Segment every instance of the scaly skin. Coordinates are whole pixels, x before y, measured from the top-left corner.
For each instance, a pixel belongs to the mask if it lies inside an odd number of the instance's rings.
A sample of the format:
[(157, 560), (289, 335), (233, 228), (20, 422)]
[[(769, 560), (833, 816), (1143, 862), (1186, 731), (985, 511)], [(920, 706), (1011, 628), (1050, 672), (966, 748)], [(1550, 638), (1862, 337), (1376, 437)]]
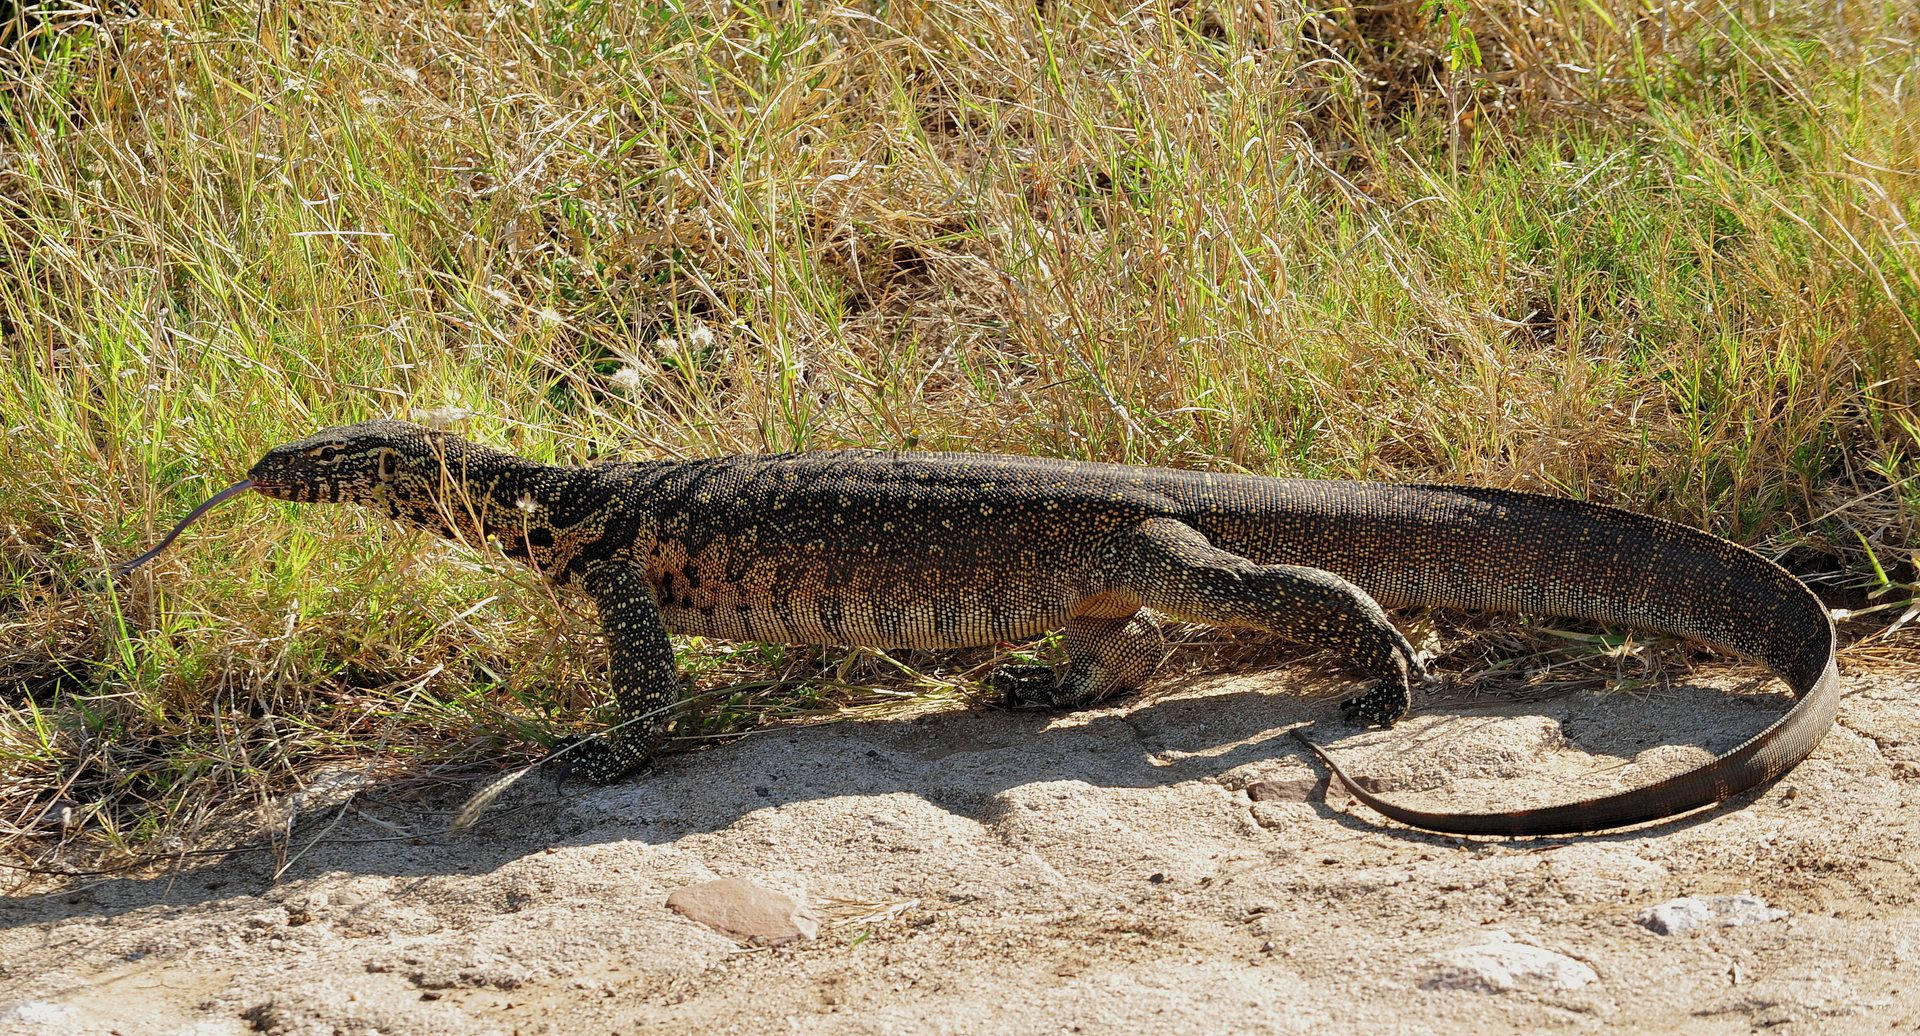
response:
[(643, 767), (659, 747), (681, 693), (667, 635), (676, 632), (739, 640), (928, 648), (992, 645), (1065, 627), (1068, 664), (1058, 675), (1021, 666), (998, 675), (1009, 704), (1023, 708), (1075, 707), (1142, 684), (1160, 660), (1161, 638), (1147, 611), (1222, 626), (1258, 627), (1339, 652), (1371, 687), (1344, 705), (1348, 720), (1390, 725), (1409, 709), (1409, 682), (1427, 674), (1381, 606), (1436, 605), (1583, 617), (1692, 637), (1760, 659), (1785, 677), (1803, 697), (1776, 725), (1725, 757), (1654, 786), (1564, 805), (1477, 815), (1406, 810), (1355, 787), (1356, 796), (1386, 815), (1435, 830), (1519, 834), (1599, 829), (1655, 819), (1719, 800), (1785, 771), (1811, 750), (1833, 717), (1832, 628), (1820, 603), (1791, 576), (1743, 548), (1681, 526), (1597, 505), (1491, 490), (1286, 480), (1003, 456), (860, 451), (555, 468), (397, 421), (334, 428), (274, 449), (250, 472), (256, 490), (285, 500), (358, 503), (464, 543), (490, 542), (553, 582), (582, 589), (596, 600), (608, 640), (610, 680), (622, 721), (611, 734), (564, 746), (571, 772), (602, 783)]

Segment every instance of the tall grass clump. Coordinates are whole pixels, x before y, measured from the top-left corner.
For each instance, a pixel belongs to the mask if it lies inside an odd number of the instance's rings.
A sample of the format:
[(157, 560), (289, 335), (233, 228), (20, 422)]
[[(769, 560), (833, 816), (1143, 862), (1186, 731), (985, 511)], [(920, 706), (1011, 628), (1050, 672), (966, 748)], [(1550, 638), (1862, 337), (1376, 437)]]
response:
[[(516, 763), (594, 706), (596, 644), (580, 609), (499, 560), (431, 542), (354, 511), (245, 502), (218, 512), (152, 567), (116, 584), (102, 574), (276, 443), (329, 424), (385, 415), (432, 421), (545, 460), (868, 446), (994, 450), (1266, 473), (1500, 484), (1618, 502), (1732, 536), (1786, 561), (1854, 611), (1855, 654), (1900, 650), (1914, 599), (1920, 465), (1920, 14), (1908, 3), (1395, 0), (1374, 4), (918, 0), (858, 4), (500, 0), (164, 3), (8, 9), (0, 100), (0, 838), (19, 851), (172, 844), (335, 765), (420, 776)], [(697, 735), (773, 711), (815, 712), (938, 686), (964, 691), (970, 663), (907, 665), (842, 653), (689, 643), (685, 661), (703, 682), (800, 680), (794, 695), (736, 694)]]

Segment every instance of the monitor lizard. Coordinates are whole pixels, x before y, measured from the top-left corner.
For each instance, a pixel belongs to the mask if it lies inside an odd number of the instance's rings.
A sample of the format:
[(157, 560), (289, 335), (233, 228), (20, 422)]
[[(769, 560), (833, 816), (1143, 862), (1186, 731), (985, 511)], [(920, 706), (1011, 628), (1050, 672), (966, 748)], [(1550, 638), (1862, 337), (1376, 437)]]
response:
[(859, 450), (572, 466), (544, 465), (440, 431), (387, 419), (334, 428), (273, 448), (249, 471), (250, 488), (274, 499), (357, 504), (469, 545), (489, 543), (554, 583), (582, 590), (595, 601), (606, 637), (609, 681), (621, 722), (603, 734), (556, 744), (571, 773), (606, 783), (643, 767), (660, 747), (682, 693), (669, 633), (752, 641), (930, 648), (986, 646), (1064, 629), (1064, 667), (1004, 667), (993, 679), (1013, 709), (1071, 709), (1141, 685), (1160, 663), (1164, 645), (1152, 613), (1218, 626), (1259, 628), (1338, 653), (1368, 684), (1341, 706), (1347, 722), (1390, 726), (1409, 712), (1412, 686), (1430, 676), (1384, 609), (1428, 605), (1577, 618), (1688, 637), (1759, 661), (1785, 679), (1798, 700), (1760, 734), (1709, 762), (1652, 784), (1574, 802), (1493, 812), (1439, 812), (1398, 806), (1349, 777), (1320, 746), (1301, 738), (1368, 807), (1408, 825), (1449, 833), (1536, 835), (1598, 830), (1652, 821), (1714, 803), (1781, 775), (1810, 753), (1834, 720), (1839, 696), (1833, 627), (1825, 607), (1801, 581), (1748, 549), (1685, 526), (1621, 509), (1543, 495), (1459, 486), (1301, 480), (994, 455)]

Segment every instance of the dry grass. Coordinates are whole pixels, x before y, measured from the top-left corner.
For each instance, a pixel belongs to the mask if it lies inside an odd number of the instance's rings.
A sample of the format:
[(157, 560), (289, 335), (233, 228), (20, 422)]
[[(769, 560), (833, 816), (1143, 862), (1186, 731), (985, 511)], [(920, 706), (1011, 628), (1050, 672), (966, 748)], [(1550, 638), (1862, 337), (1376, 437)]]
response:
[[(1784, 557), (1863, 610), (1861, 651), (1895, 650), (1886, 630), (1915, 600), (1914, 531), (1920, 512), (1920, 18), (1906, 2), (1697, 4), (1548, 0), (1529, 8), (1456, 0), (1325, 8), (1270, 2), (785, 4), (264, 0), (89, 11), (80, 3), (16, 17), (0, 95), (0, 424), (0, 840), (42, 856), (67, 843), (123, 848), (184, 837), (333, 763), (418, 775), (510, 766), (552, 732), (585, 724), (596, 685), (590, 624), (509, 566), (400, 533), (364, 515), (253, 502), (228, 507), (125, 586), (99, 575), (273, 444), (319, 426), (378, 415), (453, 418), (466, 433), (548, 459), (863, 445), (1001, 450), (1316, 476), (1470, 480), (1618, 501), (1710, 528)], [(931, 688), (962, 696), (978, 657), (905, 659), (689, 643), (685, 660), (705, 683), (790, 678), (786, 693), (742, 692), (704, 731), (771, 710), (808, 714)]]

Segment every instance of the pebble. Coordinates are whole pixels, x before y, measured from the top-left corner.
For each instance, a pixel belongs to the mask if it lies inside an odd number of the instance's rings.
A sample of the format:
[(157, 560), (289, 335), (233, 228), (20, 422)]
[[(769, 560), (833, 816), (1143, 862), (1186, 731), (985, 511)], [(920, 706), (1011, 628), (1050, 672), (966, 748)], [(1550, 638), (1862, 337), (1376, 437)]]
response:
[(761, 887), (742, 879), (729, 878), (683, 887), (669, 895), (666, 906), (680, 914), (744, 943), (765, 946), (777, 946), (798, 940), (812, 940), (817, 936), (818, 918), (813, 912), (790, 897)]
[(1256, 802), (1308, 802), (1319, 783), (1317, 778), (1309, 776), (1259, 781), (1248, 784), (1245, 789), (1250, 799)]
[(369, 774), (359, 770), (340, 768), (328, 768), (313, 775), (304, 788), (285, 797), (284, 803), (288, 812), (296, 815), (311, 813), (343, 806), (373, 783)]
[(1606, 901), (1629, 902), (1657, 891), (1669, 875), (1668, 869), (1619, 847), (1587, 844), (1577, 844), (1546, 854), (1544, 871), (1554, 878), (1561, 892), (1572, 901), (1602, 902)]
[(330, 902), (327, 893), (320, 891), (315, 891), (290, 901), (286, 904), (287, 922), (290, 926), (298, 926), (312, 923), (320, 918), (325, 912)]
[(23, 1025), (53, 1025), (71, 1018), (77, 1012), (70, 1006), (43, 1001), (21, 1001), (0, 1008), (0, 1023), (9, 1023)]
[(1509, 933), (1497, 930), (1488, 933), (1488, 941), (1443, 951), (1433, 958), (1435, 967), (1425, 983), (1426, 988), (1470, 990), (1491, 993), (1505, 992), (1517, 988), (1567, 990), (1577, 989), (1597, 981), (1597, 975), (1589, 966), (1573, 958), (1538, 947), (1515, 942)]
[(1749, 893), (1735, 895), (1704, 897), (1680, 897), (1645, 909), (1637, 915), (1636, 922), (1660, 935), (1678, 935), (1704, 927), (1734, 927), (1771, 922), (1786, 916), (1786, 911), (1770, 907), (1761, 899)]

